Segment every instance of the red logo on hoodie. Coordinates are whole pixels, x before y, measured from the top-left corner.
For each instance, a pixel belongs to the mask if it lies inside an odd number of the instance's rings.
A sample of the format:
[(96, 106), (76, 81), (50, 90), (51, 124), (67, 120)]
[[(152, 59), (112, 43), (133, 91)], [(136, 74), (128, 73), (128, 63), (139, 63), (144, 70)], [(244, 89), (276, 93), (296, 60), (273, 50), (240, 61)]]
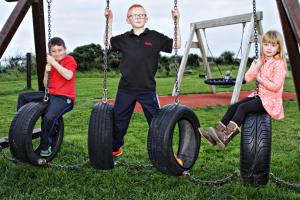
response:
[(147, 41), (143, 44), (146, 46), (152, 46), (152, 42), (149, 42)]

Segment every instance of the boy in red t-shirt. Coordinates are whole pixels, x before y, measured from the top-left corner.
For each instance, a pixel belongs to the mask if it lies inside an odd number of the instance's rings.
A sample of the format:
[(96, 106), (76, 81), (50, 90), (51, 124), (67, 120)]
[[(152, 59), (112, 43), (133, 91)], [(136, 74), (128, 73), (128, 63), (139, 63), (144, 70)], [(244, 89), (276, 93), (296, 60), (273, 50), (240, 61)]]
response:
[[(75, 101), (75, 76), (77, 65), (76, 61), (73, 57), (66, 54), (66, 47), (64, 42), (61, 38), (55, 37), (50, 40), (48, 44), (50, 51), (50, 55), (47, 56), (47, 63), (44, 75), (44, 83), (45, 87), (49, 86), (49, 99), (48, 104), (47, 111), (44, 116), (42, 121), (41, 144), (41, 156), (50, 156), (52, 152), (51, 148), (52, 138), (55, 133), (55, 131), (58, 119), (65, 113), (70, 111), (73, 109), (73, 105)], [(44, 92), (27, 92), (19, 94), (18, 105), (18, 109), (23, 105), (29, 102), (34, 101), (41, 101), (44, 96)], [(49, 85), (48, 82), (48, 72), (50, 73)]]

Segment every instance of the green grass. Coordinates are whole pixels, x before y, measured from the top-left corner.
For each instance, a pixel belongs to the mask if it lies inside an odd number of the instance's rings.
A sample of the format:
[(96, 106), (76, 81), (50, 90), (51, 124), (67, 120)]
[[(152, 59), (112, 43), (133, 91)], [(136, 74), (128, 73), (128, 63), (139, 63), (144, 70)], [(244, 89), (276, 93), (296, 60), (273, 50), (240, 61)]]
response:
[[(196, 185), (181, 177), (173, 177), (162, 174), (157, 169), (136, 170), (120, 167), (107, 171), (101, 171), (90, 168), (82, 168), (74, 170), (67, 170), (52, 168), (40, 168), (25, 164), (14, 164), (0, 157), (0, 199), (115, 199), (255, 199), (300, 199), (300, 192), (270, 182), (265, 186), (258, 188), (243, 184), (240, 180), (236, 179), (229, 183), (221, 186), (210, 186)], [(87, 134), (90, 112), (97, 99), (102, 96), (102, 77), (94, 72), (89, 74), (78, 74), (77, 85), (77, 100), (74, 110), (65, 115), (65, 137), (60, 152), (53, 162), (70, 164), (84, 162), (87, 158)], [(299, 126), (300, 116), (297, 101), (284, 101), (286, 118), (280, 121), (273, 120), (273, 135), (271, 171), (282, 178), (296, 183), (300, 183), (300, 150), (299, 146), (300, 140), (300, 130)], [(203, 179), (214, 179), (226, 176), (239, 168), (239, 154), (240, 134), (231, 143), (226, 150), (208, 146), (206, 142), (202, 141), (199, 157), (191, 172)], [(134, 113), (126, 137), (124, 153), (119, 161), (130, 163), (149, 163), (146, 144), (148, 126), (142, 113)], [(0, 136), (6, 136), (12, 119), (16, 111), (17, 92), (23, 90), (25, 83), (25, 76), (16, 78), (12, 76), (11, 80), (0, 79)], [(203, 127), (213, 126), (227, 109), (223, 106), (194, 109)], [(184, 76), (181, 93), (204, 93), (208, 91), (208, 87), (198, 77), (198, 71), (194, 71), (192, 75)], [(158, 94), (163, 95), (170, 95), (175, 77), (157, 78)], [(114, 98), (117, 89), (118, 75), (113, 74), (108, 78), (109, 98)], [(288, 76), (285, 87), (285, 91), (294, 91), (292, 79)], [(253, 89), (255, 84), (243, 85), (244, 90)], [(234, 88), (226, 89), (221, 88), (217, 91), (228, 91)], [(32, 87), (37, 88), (35, 79)]]

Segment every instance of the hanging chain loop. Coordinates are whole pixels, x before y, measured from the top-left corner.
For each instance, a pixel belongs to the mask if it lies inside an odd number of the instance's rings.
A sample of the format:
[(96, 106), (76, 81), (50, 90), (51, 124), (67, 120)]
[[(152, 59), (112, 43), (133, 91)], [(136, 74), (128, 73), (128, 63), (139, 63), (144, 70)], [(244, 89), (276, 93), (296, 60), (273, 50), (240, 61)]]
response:
[(300, 184), (298, 183), (299, 184), (295, 183), (292, 183), (288, 181), (287, 181), (275, 176), (273, 173), (270, 173), (270, 179), (275, 182), (275, 183), (279, 185), (289, 187), (287, 188), (298, 190), (300, 191)]
[[(105, 31), (105, 41), (104, 45), (105, 45), (103, 61), (104, 61), (104, 72), (103, 89), (103, 95), (102, 102), (105, 103), (107, 102), (107, 82), (108, 64), (108, 51), (109, 45), (108, 40), (109, 22), (109, 17), (107, 14), (106, 18)], [(109, 10), (110, 6), (109, 7), (110, 1), (108, 0), (106, 2), (106, 9)]]
[[(48, 16), (48, 42), (50, 41), (51, 37), (51, 6), (52, 0), (47, 0)], [(49, 100), (49, 88), (50, 76), (50, 72), (51, 71), (47, 72), (48, 76), (46, 85), (45, 90), (45, 94), (43, 100), (44, 102), (48, 102)], [(48, 44), (48, 52), (50, 55), (50, 47)]]
[[(254, 23), (253, 21), (254, 25), (254, 35), (255, 51), (255, 59), (257, 62), (259, 58), (258, 45), (258, 40), (257, 23), (256, 6), (256, 0), (253, 0), (253, 17)], [(256, 79), (256, 85), (255, 94), (256, 92), (255, 96), (258, 96), (259, 94), (259, 83)]]
[(125, 168), (138, 170), (149, 169), (153, 168), (153, 165), (151, 164), (135, 163), (126, 163), (120, 162), (116, 160), (114, 162), (114, 166), (117, 167), (125, 167)]
[[(179, 74), (178, 75), (179, 69), (179, 64), (178, 51), (178, 47), (177, 42), (178, 42), (177, 38), (178, 36), (177, 31), (178, 33), (178, 27), (177, 16), (175, 16), (174, 21), (174, 65), (176, 73), (175, 88), (175, 103), (178, 104), (179, 102), (179, 97), (180, 93), (179, 86), (179, 82), (178, 78)], [(174, 0), (174, 10), (178, 9), (177, 8), (177, 0)]]
[(87, 160), (81, 163), (75, 164), (67, 164), (51, 163), (50, 162), (46, 164), (48, 165), (48, 166), (56, 168), (64, 169), (68, 170), (68, 169), (72, 170), (70, 169), (78, 169), (84, 167), (89, 166), (90, 163), (89, 160)]
[(204, 180), (200, 179), (197, 177), (191, 175), (189, 171), (184, 171), (182, 175), (188, 180), (196, 184), (201, 185), (221, 185), (229, 182), (233, 180), (234, 178), (239, 177), (240, 177), (240, 173), (239, 170), (237, 170), (230, 175), (220, 179), (212, 180)]
[[(182, 175), (183, 175), (183, 177), (195, 184), (200, 185), (221, 185), (227, 183), (234, 180), (236, 177), (240, 177), (240, 172), (241, 171), (237, 170), (230, 175), (229, 175), (223, 178), (212, 180), (203, 180), (198, 178), (198, 177), (191, 175), (189, 171), (184, 171)], [(42, 166), (47, 166), (62, 169), (68, 170), (75, 169), (79, 169), (85, 167), (90, 167), (90, 163), (89, 160), (87, 160), (81, 163), (75, 164), (65, 164), (51, 163), (47, 163), (44, 159), (40, 159), (41, 164), (39, 165)], [(134, 163), (125, 163), (115, 160), (114, 163), (115, 167), (124, 167), (130, 169), (139, 170), (148, 169), (152, 169), (154, 165), (150, 164)], [(277, 184), (283, 186), (296, 190), (300, 190), (300, 184), (289, 182), (278, 177), (277, 177), (272, 173), (270, 173), (270, 180), (271, 180)], [(18, 163), (23, 163), (14, 158), (9, 156), (4, 152), (2, 147), (0, 145), (0, 154), (2, 154), (4, 159), (17, 164)]]

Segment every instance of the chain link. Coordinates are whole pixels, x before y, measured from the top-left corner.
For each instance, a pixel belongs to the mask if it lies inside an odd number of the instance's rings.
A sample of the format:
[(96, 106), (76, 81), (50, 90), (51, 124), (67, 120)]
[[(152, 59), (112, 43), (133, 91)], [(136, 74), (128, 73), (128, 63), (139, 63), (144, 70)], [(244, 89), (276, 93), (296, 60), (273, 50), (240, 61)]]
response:
[[(218, 62), (216, 62), (215, 57), (211, 50), (208, 42), (208, 38), (207, 37), (205, 28), (203, 28), (203, 33), (206, 44), (207, 51), (211, 56), (212, 61), (216, 64), (218, 70), (221, 76), (221, 77), (225, 77), (224, 76), (221, 70), (219, 64), (218, 66)], [(206, 80), (208, 77), (208, 71), (206, 67)]]
[[(105, 34), (105, 45), (103, 61), (104, 61), (104, 72), (103, 89), (103, 95), (102, 102), (106, 103), (107, 101), (107, 82), (108, 64), (108, 47), (109, 49), (108, 40), (109, 20), (109, 16), (106, 16)], [(109, 8), (110, 1), (108, 0), (105, 2), (107, 3), (106, 8), (108, 11), (110, 7)]]
[[(253, 12), (254, 28), (254, 34), (255, 50), (255, 59), (257, 60), (259, 59), (258, 44), (258, 39), (257, 24), (256, 6), (256, 0), (253, 0)], [(256, 90), (255, 88), (256, 96), (260, 95), (259, 94), (259, 83), (256, 79)]]
[[(180, 93), (179, 86), (178, 74), (179, 70), (179, 62), (178, 53), (177, 38), (178, 34), (177, 33), (178, 29), (177, 16), (175, 16), (174, 21), (174, 67), (176, 72), (175, 87), (175, 103), (178, 104), (179, 102), (179, 97)], [(174, 0), (174, 10), (178, 9), (177, 8), (177, 0)]]
[(300, 190), (300, 184), (292, 183), (287, 181), (275, 176), (273, 173), (270, 173), (270, 179), (274, 181), (276, 183), (280, 185), (288, 187), (288, 188), (293, 189)]
[[(188, 180), (196, 184), (201, 185), (221, 185), (227, 183), (228, 183), (233, 180), (237, 177), (240, 177), (240, 172), (241, 171), (237, 170), (230, 175), (220, 179), (210, 180), (203, 180), (195, 176), (191, 175), (189, 171), (184, 171), (182, 175)], [(74, 164), (67, 165), (69, 164), (48, 163), (44, 163), (40, 165), (42, 166), (48, 166), (56, 168), (68, 170), (77, 169), (90, 166), (90, 164), (89, 160), (87, 160), (82, 163)], [(125, 167), (129, 169), (141, 170), (145, 169), (149, 169), (153, 168), (153, 164), (131, 163), (123, 163), (118, 161), (114, 161), (115, 168), (116, 167)], [(273, 173), (270, 173), (270, 179), (279, 185), (285, 186), (291, 189), (300, 190), (300, 184), (292, 183), (275, 176)], [(7, 155), (3, 150), (1, 146), (0, 147), (0, 152), (3, 156), (3, 158), (11, 162), (16, 163), (21, 162), (14, 158)]]
[[(51, 37), (51, 6), (52, 0), (47, 0), (48, 16), (48, 42), (50, 41)], [(47, 80), (46, 86), (45, 89), (45, 94), (43, 100), (44, 102), (48, 102), (49, 100), (49, 88), (50, 76), (50, 72), (47, 72), (48, 75)], [(48, 44), (48, 52), (50, 55), (50, 47)]]
[(0, 145), (0, 152), (3, 156), (3, 158), (11, 162), (17, 163), (18, 161), (14, 158), (9, 156), (4, 152), (2, 147)]
[(51, 6), (52, 0), (47, 0), (48, 10), (48, 42), (51, 38)]
[(126, 168), (138, 170), (147, 169), (153, 168), (153, 165), (151, 164), (134, 163), (124, 163), (117, 161), (114, 162), (115, 167), (126, 167)]
[(84, 163), (72, 164), (62, 164), (54, 163), (50, 162), (52, 163), (47, 163), (48, 166), (56, 168), (64, 169), (68, 170), (73, 169), (77, 169), (87, 166), (89, 166), (90, 163), (88, 159), (87, 161), (82, 162)]
[(230, 175), (226, 177), (220, 179), (212, 180), (204, 180), (200, 179), (197, 177), (191, 175), (189, 171), (187, 171), (183, 172), (183, 176), (188, 180), (196, 184), (205, 185), (221, 185), (229, 182), (233, 180), (234, 178), (239, 177), (240, 177), (240, 173), (238, 170), (236, 171)]

